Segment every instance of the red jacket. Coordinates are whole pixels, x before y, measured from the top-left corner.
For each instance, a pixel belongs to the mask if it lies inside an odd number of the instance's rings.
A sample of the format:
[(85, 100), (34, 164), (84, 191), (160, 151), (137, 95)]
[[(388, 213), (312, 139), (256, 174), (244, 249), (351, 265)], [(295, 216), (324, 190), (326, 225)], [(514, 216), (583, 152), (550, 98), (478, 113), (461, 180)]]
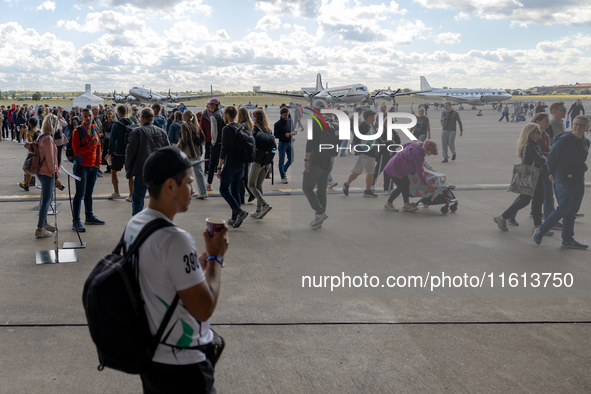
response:
[[(99, 142), (95, 145), (93, 144), (91, 134), (86, 131), (86, 126), (83, 124), (75, 129), (74, 129), (72, 137), (72, 147), (75, 156), (82, 155), (82, 162), (79, 164), (83, 167), (91, 167), (93, 166), (100, 167), (101, 163), (101, 151), (100, 138), (95, 126), (91, 124), (92, 132), (99, 137)], [(81, 138), (78, 136), (82, 132)]]

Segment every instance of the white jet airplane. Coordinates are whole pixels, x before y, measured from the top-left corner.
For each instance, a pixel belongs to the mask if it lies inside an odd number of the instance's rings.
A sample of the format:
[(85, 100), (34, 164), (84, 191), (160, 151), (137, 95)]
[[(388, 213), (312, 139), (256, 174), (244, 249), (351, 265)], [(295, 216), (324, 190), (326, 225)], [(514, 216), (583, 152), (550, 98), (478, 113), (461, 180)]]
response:
[[(117, 95), (115, 91), (112, 96), (106, 97), (101, 97), (101, 98), (114, 101), (116, 103), (134, 104), (138, 105), (144, 103), (152, 103), (157, 102), (164, 105), (172, 103), (176, 103), (198, 99), (213, 97), (213, 93), (204, 95), (190, 95), (184, 96), (179, 93), (176, 95), (171, 95), (170, 90), (167, 96), (153, 92), (150, 89), (134, 87), (129, 90), (129, 95)], [(221, 97), (225, 94), (217, 94), (216, 97)]]
[(302, 88), (303, 94), (280, 93), (276, 92), (261, 91), (259, 87), (253, 87), (253, 92), (261, 94), (264, 94), (306, 99), (311, 103), (314, 99), (321, 99), (333, 105), (340, 103), (347, 104), (369, 104), (374, 102), (367, 87), (361, 84), (354, 84), (330, 88), (324, 88), (322, 84), (321, 74), (317, 74), (316, 85), (315, 89), (306, 88)]
[(420, 93), (418, 92), (413, 93), (413, 96), (432, 101), (446, 101), (469, 104), (473, 106), (474, 110), (476, 105), (484, 105), (491, 102), (498, 102), (508, 100), (512, 98), (512, 95), (500, 89), (446, 89), (432, 88), (429, 84), (424, 76), (420, 76)]

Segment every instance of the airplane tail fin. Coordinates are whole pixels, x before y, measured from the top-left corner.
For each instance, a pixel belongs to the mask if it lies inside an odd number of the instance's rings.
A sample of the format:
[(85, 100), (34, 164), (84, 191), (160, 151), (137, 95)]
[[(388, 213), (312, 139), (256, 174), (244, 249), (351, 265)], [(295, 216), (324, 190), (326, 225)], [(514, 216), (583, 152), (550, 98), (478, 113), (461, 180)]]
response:
[(316, 91), (320, 91), (324, 89), (322, 84), (321, 75), (320, 73), (317, 74), (316, 83)]
[(432, 90), (432, 88), (429, 84), (424, 76), (420, 76), (420, 90)]

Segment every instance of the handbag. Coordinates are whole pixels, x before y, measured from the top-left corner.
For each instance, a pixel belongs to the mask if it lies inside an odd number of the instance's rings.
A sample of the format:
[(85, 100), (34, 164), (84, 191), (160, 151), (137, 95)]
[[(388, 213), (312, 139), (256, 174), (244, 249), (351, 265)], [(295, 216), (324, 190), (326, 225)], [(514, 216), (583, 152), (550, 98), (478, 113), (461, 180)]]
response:
[(536, 186), (540, 176), (540, 169), (532, 165), (527, 165), (523, 164), (525, 148), (525, 145), (522, 154), (522, 163), (514, 165), (512, 179), (508, 191), (520, 194), (528, 195), (533, 197)]

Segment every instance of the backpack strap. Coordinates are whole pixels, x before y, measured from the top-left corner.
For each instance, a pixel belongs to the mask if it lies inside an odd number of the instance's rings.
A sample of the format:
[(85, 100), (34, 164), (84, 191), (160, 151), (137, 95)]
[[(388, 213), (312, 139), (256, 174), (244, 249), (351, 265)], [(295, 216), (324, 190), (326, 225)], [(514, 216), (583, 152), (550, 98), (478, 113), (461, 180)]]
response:
[[(127, 257), (137, 253), (142, 244), (156, 231), (163, 228), (175, 226), (174, 224), (167, 220), (160, 218), (158, 218), (151, 221), (142, 228), (136, 239), (132, 244), (129, 250), (125, 251), (125, 242), (124, 237), (125, 231), (120, 241), (115, 250), (114, 253), (119, 253), (124, 249), (124, 255)], [(154, 353), (163, 334), (165, 329), (169, 322), (175, 309), (178, 304), (180, 298), (177, 292), (173, 301), (169, 307), (163, 318), (151, 345), (151, 352)], [(135, 264), (136, 272), (136, 278), (139, 274), (139, 262)]]

